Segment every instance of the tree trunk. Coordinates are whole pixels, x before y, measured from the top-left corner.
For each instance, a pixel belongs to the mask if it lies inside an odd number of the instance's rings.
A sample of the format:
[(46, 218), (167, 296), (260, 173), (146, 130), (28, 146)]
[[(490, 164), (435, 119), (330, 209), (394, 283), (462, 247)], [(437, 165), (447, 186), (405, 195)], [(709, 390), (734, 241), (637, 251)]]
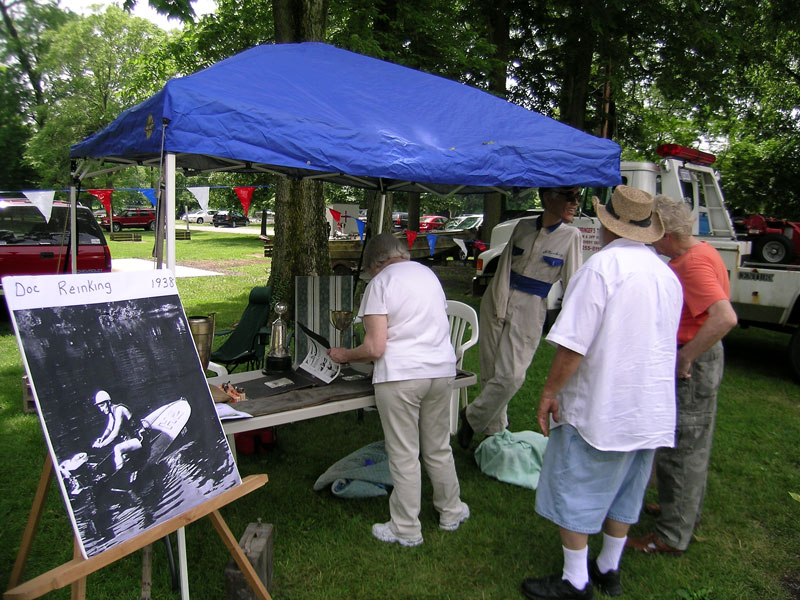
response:
[[(370, 238), (376, 236), (379, 230), (381, 193), (374, 191), (367, 191), (367, 199), (368, 209), (367, 214), (367, 226)], [(385, 196), (382, 223), (380, 229), (381, 232), (392, 232), (392, 222), (391, 217), (393, 210), (393, 193), (387, 192)]]
[(589, 92), (589, 82), (597, 38), (597, 33), (588, 25), (587, 10), (581, 2), (575, 2), (573, 9), (567, 20), (572, 24), (565, 29), (569, 32), (564, 46), (566, 50), (564, 56), (562, 84), (559, 105), (559, 117), (561, 121), (583, 130), (585, 122), (586, 108)]
[[(269, 283), (273, 289), (272, 296), (274, 301), (282, 300), (288, 304), (290, 316), (294, 314), (294, 281), (296, 276), (317, 275), (329, 275), (331, 271), (330, 255), (327, 236), (323, 183), (314, 181), (291, 181), (281, 176), (276, 183), (274, 248)], [(304, 41), (324, 41), (327, 15), (327, 0), (273, 0), (273, 11), (275, 23), (275, 37), (277, 43), (296, 43)]]
[(273, 301), (283, 300), (289, 307), (289, 314), (293, 314), (294, 300), (294, 277), (306, 275), (330, 275), (331, 269), (326, 223), (324, 216), (325, 207), (322, 190), (323, 184), (317, 181), (291, 181), (284, 179), (276, 186), (275, 209), (275, 231), (271, 272), (269, 282), (273, 289), (272, 295)]
[(508, 0), (496, 0), (494, 2), (484, 4), (488, 41), (494, 45), (495, 50), (492, 56), (497, 62), (489, 75), (489, 83), (490, 91), (504, 98), (507, 94), (507, 83), (510, 48), (510, 36), (509, 32), (510, 26)]
[[(490, 91), (504, 99), (507, 95), (507, 72), (510, 59), (510, 25), (508, 0), (496, 0), (496, 2), (488, 3), (483, 5), (487, 36), (488, 41), (494, 45), (495, 51), (492, 57), (498, 62), (490, 74)], [(504, 208), (503, 195), (498, 193), (484, 193), (483, 209), (484, 217), (483, 232), (490, 232), (499, 222)]]
[(489, 244), (492, 229), (500, 222), (504, 208), (504, 195), (499, 193), (494, 192), (484, 194), (484, 220), (482, 226), (483, 241)]

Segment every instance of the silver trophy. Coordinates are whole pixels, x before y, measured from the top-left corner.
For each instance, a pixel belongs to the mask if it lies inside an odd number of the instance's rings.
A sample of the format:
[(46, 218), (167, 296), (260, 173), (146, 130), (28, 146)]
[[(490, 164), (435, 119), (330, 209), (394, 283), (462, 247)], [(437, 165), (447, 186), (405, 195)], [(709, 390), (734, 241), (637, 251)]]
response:
[(287, 325), (282, 316), (288, 311), (288, 306), (283, 302), (277, 302), (274, 309), (278, 317), (271, 323), (271, 329), (270, 348), (267, 354), (264, 373), (277, 373), (285, 371), (291, 368), (291, 357), (288, 351)]
[(342, 342), (343, 332), (352, 325), (354, 318), (352, 310), (331, 310), (331, 323), (334, 328), (338, 330), (337, 341), (336, 346), (342, 346)]

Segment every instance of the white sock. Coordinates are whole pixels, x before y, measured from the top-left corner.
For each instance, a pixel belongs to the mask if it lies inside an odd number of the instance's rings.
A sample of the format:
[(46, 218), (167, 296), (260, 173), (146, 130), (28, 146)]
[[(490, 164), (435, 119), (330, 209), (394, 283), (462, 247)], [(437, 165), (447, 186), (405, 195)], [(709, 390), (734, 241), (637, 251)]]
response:
[(562, 546), (564, 557), (564, 565), (562, 577), (571, 583), (577, 590), (583, 590), (589, 581), (587, 560), (588, 556), (588, 545), (580, 550), (571, 550)]
[(610, 536), (603, 532), (603, 543), (601, 551), (596, 560), (597, 566), (600, 573), (606, 573), (611, 570), (618, 570), (620, 561), (624, 548), (627, 537), (618, 538)]

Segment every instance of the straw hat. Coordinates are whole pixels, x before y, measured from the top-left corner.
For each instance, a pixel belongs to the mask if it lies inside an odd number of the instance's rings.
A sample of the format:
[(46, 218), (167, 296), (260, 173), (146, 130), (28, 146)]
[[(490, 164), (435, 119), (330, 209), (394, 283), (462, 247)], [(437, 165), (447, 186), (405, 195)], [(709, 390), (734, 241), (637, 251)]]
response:
[(648, 193), (638, 189), (623, 185), (619, 185), (615, 189), (611, 198), (606, 205), (601, 205), (597, 197), (593, 198), (594, 207), (603, 226), (612, 232), (622, 237), (635, 241), (646, 243), (652, 243), (662, 238), (664, 234), (664, 228), (659, 214), (654, 211), (654, 197)]

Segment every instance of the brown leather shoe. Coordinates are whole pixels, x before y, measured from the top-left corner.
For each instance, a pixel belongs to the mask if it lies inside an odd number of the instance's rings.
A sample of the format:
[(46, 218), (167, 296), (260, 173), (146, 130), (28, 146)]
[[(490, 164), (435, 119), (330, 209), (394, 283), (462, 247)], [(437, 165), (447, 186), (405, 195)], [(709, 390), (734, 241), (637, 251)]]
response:
[(665, 554), (679, 556), (683, 554), (685, 550), (680, 550), (669, 545), (659, 539), (656, 533), (652, 533), (645, 536), (634, 538), (628, 538), (626, 542), (626, 547), (647, 554)]
[(661, 512), (661, 508), (660, 504), (656, 503), (646, 503), (643, 509), (645, 513), (656, 517), (660, 516)]
[[(661, 505), (658, 503), (646, 503), (643, 508), (643, 512), (658, 518), (661, 514)], [(694, 523), (695, 528), (699, 527), (700, 522), (699, 520)]]

